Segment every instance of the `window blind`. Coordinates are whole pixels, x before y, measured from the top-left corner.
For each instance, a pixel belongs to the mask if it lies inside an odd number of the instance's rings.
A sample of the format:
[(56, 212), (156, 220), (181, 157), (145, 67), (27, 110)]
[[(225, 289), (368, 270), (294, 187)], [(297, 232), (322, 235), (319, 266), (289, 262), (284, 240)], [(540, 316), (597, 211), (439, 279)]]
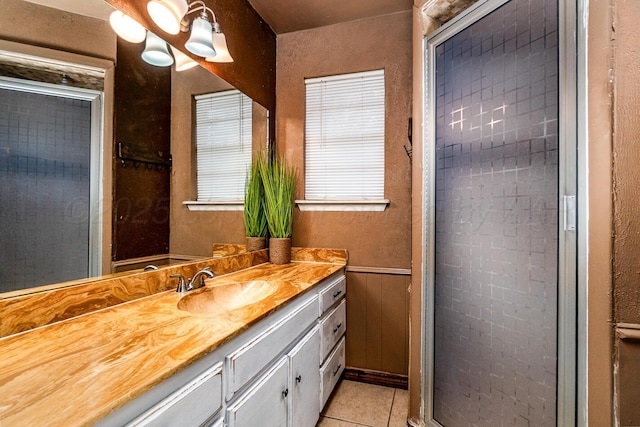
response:
[(228, 91), (196, 96), (196, 147), (197, 169), (197, 195), (198, 201), (212, 201), (221, 200), (236, 201), (244, 199), (245, 182), (248, 169), (251, 162), (252, 144), (252, 100), (237, 90)]
[(384, 198), (384, 154), (385, 108), (384, 69), (370, 72), (347, 74), (322, 78), (306, 79), (305, 170), (305, 200), (364, 200)]

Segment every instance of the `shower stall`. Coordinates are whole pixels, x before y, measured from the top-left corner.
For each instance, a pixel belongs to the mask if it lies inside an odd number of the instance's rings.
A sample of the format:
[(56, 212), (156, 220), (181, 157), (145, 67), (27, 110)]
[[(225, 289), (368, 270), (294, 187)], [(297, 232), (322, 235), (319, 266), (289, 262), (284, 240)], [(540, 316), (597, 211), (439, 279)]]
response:
[(575, 184), (575, 98), (571, 73), (575, 66), (566, 50), (567, 4), (557, 0), (501, 0), (480, 2), (426, 39), (427, 91), (425, 165), (425, 324), (426, 418), (431, 425), (453, 426), (568, 426), (575, 422)]

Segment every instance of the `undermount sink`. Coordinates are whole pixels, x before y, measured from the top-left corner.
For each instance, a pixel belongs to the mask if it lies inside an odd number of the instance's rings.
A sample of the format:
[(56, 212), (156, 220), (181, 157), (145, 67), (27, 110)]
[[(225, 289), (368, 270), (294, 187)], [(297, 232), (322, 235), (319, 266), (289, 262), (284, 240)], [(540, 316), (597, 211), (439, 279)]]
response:
[(178, 303), (178, 309), (196, 314), (212, 314), (239, 309), (266, 299), (274, 293), (278, 287), (278, 283), (274, 281), (257, 280), (253, 281), (223, 284), (198, 290), (196, 293), (188, 294), (180, 299)]

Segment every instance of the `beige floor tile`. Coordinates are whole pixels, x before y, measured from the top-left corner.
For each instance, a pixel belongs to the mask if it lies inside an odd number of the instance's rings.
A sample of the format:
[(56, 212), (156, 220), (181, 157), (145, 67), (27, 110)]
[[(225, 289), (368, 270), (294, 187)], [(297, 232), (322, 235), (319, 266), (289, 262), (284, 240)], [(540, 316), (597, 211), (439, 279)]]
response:
[(408, 406), (409, 400), (409, 395), (407, 390), (397, 389), (396, 388), (389, 423), (389, 427), (406, 427), (407, 425)]
[(335, 419), (326, 417), (321, 417), (316, 427), (360, 427), (363, 425)]
[(388, 423), (394, 392), (393, 388), (343, 380), (338, 385), (331, 399), (325, 408), (323, 415), (333, 418), (354, 423), (362, 424), (373, 427), (386, 427)]

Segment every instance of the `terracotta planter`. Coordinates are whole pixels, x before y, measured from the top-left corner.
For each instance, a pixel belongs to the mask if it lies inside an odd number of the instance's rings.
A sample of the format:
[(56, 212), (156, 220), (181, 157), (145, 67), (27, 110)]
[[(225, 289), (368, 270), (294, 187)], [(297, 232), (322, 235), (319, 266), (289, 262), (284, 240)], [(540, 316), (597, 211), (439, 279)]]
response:
[(269, 255), (270, 263), (275, 264), (288, 264), (291, 260), (291, 238), (269, 238)]
[(247, 252), (250, 252), (260, 250), (265, 248), (266, 246), (266, 237), (252, 237), (246, 236), (247, 241), (246, 248)]

